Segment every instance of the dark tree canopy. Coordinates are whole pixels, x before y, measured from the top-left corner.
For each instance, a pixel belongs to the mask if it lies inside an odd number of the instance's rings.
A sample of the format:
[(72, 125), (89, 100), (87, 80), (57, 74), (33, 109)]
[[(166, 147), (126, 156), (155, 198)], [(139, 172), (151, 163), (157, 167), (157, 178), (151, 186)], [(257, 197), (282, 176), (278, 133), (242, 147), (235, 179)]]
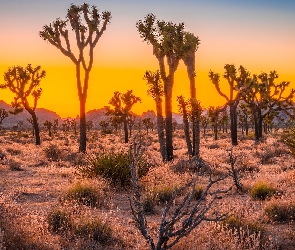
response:
[[(32, 117), (36, 140), (36, 145), (40, 145), (39, 126), (38, 127), (37, 117), (35, 113), (35, 108), (36, 110), (38, 100), (41, 96), (42, 90), (40, 87), (40, 81), (46, 76), (46, 72), (43, 70), (41, 70), (41, 66), (33, 67), (29, 63), (25, 68), (21, 66), (15, 66), (8, 69), (4, 74), (4, 79), (5, 83), (0, 86), (0, 88), (4, 89), (8, 89), (15, 94), (14, 101), (13, 100), (12, 105), (15, 114), (23, 111), (23, 107), (29, 112)], [(29, 101), (31, 97), (34, 103), (30, 104)]]
[[(48, 25), (43, 26), (43, 30), (39, 33), (41, 38), (46, 41), (47, 41), (61, 51), (63, 54), (71, 59), (75, 65), (76, 69), (76, 75), (77, 87), (80, 104), (80, 143), (79, 148), (80, 152), (86, 152), (86, 129), (87, 125), (85, 116), (88, 85), (91, 70), (93, 65), (94, 49), (98, 41), (106, 29), (111, 19), (111, 13), (107, 11), (100, 13), (96, 6), (88, 7), (90, 6), (85, 3), (81, 5), (70, 4), (71, 5), (67, 12), (65, 21), (59, 18)], [(72, 48), (73, 44), (70, 43), (69, 29), (73, 32), (76, 40), (75, 43), (78, 49), (78, 55), (75, 55)]]

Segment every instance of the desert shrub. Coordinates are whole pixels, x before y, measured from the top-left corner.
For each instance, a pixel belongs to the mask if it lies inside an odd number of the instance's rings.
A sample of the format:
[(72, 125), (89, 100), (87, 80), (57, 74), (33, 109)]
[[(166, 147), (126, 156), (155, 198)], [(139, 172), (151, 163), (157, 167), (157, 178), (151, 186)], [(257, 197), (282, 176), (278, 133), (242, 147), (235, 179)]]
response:
[(60, 233), (69, 229), (70, 227), (71, 229), (70, 217), (68, 213), (62, 210), (58, 209), (52, 211), (47, 215), (47, 219), (48, 227), (49, 231), (55, 233)]
[(74, 230), (73, 228), (74, 234), (81, 236), (86, 237), (87, 237), (102, 244), (105, 244), (112, 241), (113, 237), (112, 236), (112, 229), (110, 226), (108, 222), (104, 222), (99, 219), (94, 219), (96, 220), (82, 220), (74, 225)]
[[(88, 165), (81, 165), (76, 168), (85, 176), (90, 177), (94, 177), (101, 176), (105, 178), (110, 180), (114, 184), (119, 184), (123, 186), (130, 184), (131, 175), (129, 166), (132, 162), (132, 158), (129, 154), (122, 151), (123, 152), (104, 152), (100, 154), (94, 155), (87, 155), (86, 160)], [(149, 161), (143, 156), (138, 163), (139, 168), (138, 171), (140, 178), (148, 173), (150, 166)]]
[[(246, 240), (244, 238), (244, 236), (257, 235), (261, 233), (264, 233), (265, 231), (264, 227), (260, 224), (256, 222), (249, 222), (245, 221), (234, 215), (232, 215), (224, 221), (222, 223), (226, 228), (232, 230), (233, 232), (237, 232), (238, 237), (240, 241)], [(246, 235), (242, 232), (247, 232), (247, 234)]]
[(221, 147), (216, 143), (212, 143), (214, 144), (211, 144), (207, 147), (210, 149), (217, 149)]
[(0, 160), (2, 160), (6, 157), (6, 153), (0, 149)]
[(84, 159), (83, 154), (76, 152), (70, 152), (70, 154), (69, 152), (65, 158), (65, 160), (69, 161), (72, 164), (76, 166), (77, 165), (82, 165), (86, 163)]
[(12, 171), (23, 171), (24, 169), (22, 168), (22, 164), (19, 162), (12, 159), (11, 158), (8, 162), (9, 169)]
[(82, 183), (84, 184), (78, 183), (76, 183), (67, 191), (65, 195), (65, 199), (72, 200), (74, 200), (80, 204), (82, 204), (93, 207), (96, 207), (102, 204), (103, 204), (104, 196), (105, 196), (102, 190), (100, 190), (90, 184)]
[(166, 185), (163, 185), (155, 187), (152, 191), (154, 197), (158, 202), (163, 203), (169, 202), (171, 200), (174, 189), (174, 187), (172, 186)]
[(201, 197), (203, 193), (203, 187), (197, 186), (196, 186), (193, 193), (193, 197), (195, 200), (199, 200)]
[(13, 155), (17, 155), (21, 154), (22, 151), (18, 149), (10, 148), (11, 147), (7, 148), (6, 147), (6, 151), (10, 154)]
[(155, 212), (156, 201), (154, 196), (153, 195), (149, 193), (150, 194), (148, 194), (144, 196), (142, 201), (143, 209), (146, 214), (154, 214)]
[(44, 151), (46, 156), (49, 160), (56, 161), (60, 160), (62, 156), (62, 151), (58, 146), (54, 144), (51, 144), (45, 148)]
[(282, 139), (283, 143), (288, 146), (288, 147), (290, 150), (293, 156), (294, 154), (295, 156), (295, 130), (294, 128), (289, 131), (284, 131), (284, 132), (281, 139)]
[(265, 200), (266, 198), (270, 197), (275, 194), (276, 191), (274, 187), (273, 187), (269, 184), (265, 182), (261, 181), (254, 184), (250, 191), (250, 195), (255, 199)]
[(266, 206), (265, 211), (266, 215), (273, 221), (283, 222), (290, 221), (294, 220), (295, 216), (295, 203), (291, 204), (290, 204), (276, 201), (271, 203)]

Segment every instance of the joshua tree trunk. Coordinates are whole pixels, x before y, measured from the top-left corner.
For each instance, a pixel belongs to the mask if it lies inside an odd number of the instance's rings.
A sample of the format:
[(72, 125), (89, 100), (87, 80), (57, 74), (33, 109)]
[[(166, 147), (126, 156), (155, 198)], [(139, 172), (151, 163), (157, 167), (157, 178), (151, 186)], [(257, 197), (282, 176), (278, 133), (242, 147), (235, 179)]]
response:
[(32, 117), (33, 127), (33, 129), (35, 136), (36, 145), (41, 145), (40, 134), (38, 122), (37, 115), (36, 117), (35, 111), (28, 106), (24, 106), (27, 111), (29, 112)]
[(128, 125), (126, 116), (125, 116), (123, 121), (124, 129), (124, 142), (127, 143), (128, 143)]
[(237, 105), (235, 105), (232, 103), (230, 103), (230, 117), (231, 125), (230, 123), (231, 129), (231, 137), (232, 145), (238, 145), (237, 136), (237, 115), (236, 108), (237, 110)]
[(192, 114), (192, 127), (193, 147), (192, 152), (194, 156), (199, 156), (200, 140), (200, 118), (199, 105), (196, 98), (195, 74), (195, 48), (191, 53), (187, 54), (189, 55), (183, 59), (184, 62), (187, 68), (187, 73), (189, 78), (190, 84), (190, 94), (191, 98)]
[(162, 99), (160, 98), (159, 97), (156, 101), (157, 122), (157, 129), (159, 141), (160, 146), (160, 150), (162, 158), (163, 161), (167, 161), (167, 152), (165, 143), (164, 126), (164, 121), (162, 113)]
[(80, 137), (79, 148), (79, 152), (86, 152), (86, 118), (85, 114), (86, 98), (80, 97)]
[(165, 122), (166, 134), (166, 142), (167, 160), (169, 161), (173, 160), (174, 157), (173, 152), (173, 137), (172, 132), (173, 134), (172, 115), (172, 91), (169, 91), (165, 96), (165, 106), (166, 118)]

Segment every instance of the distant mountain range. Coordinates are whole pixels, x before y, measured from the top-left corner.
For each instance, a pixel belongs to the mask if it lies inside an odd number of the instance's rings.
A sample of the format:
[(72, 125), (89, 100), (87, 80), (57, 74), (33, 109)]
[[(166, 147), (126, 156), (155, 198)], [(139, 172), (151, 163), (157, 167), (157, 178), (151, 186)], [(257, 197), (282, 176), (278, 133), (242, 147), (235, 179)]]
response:
[[(23, 122), (23, 127), (26, 128), (32, 127), (31, 126), (27, 119), (31, 118), (31, 115), (25, 110), (17, 115), (10, 115), (3, 120), (2, 127), (10, 128), (15, 125), (19, 122)], [(36, 108), (36, 116), (37, 114), (39, 124), (42, 125), (46, 120), (51, 121), (58, 119), (60, 125), (63, 119), (59, 115), (52, 111), (42, 108)], [(102, 120), (109, 120), (109, 118), (106, 114), (106, 110), (103, 108), (99, 109), (91, 110), (86, 113), (86, 120), (92, 120), (95, 127), (99, 127), (99, 122)], [(156, 115), (154, 111), (150, 110), (144, 112), (141, 116), (134, 114), (137, 119), (151, 118), (151, 120), (156, 124)], [(0, 99), (0, 107), (8, 111), (12, 111), (13, 109), (10, 105)], [(182, 116), (179, 114), (173, 113), (173, 118), (177, 123), (182, 124)]]

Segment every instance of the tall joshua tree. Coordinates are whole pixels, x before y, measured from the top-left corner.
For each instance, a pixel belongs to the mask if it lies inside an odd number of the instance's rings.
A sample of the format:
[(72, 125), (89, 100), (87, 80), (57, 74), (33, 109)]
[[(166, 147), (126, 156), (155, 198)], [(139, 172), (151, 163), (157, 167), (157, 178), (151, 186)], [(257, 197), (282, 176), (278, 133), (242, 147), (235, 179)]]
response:
[(212, 82), (215, 86), (216, 89), (219, 94), (220, 95), (225, 98), (226, 102), (226, 105), (228, 105), (230, 110), (230, 119), (231, 139), (232, 145), (236, 145), (238, 144), (237, 135), (237, 108), (240, 100), (241, 90), (240, 88), (242, 84), (241, 81), (243, 78), (237, 76), (237, 72), (234, 64), (227, 64), (224, 66), (225, 72), (223, 76), (227, 81), (229, 85), (229, 93), (227, 96), (220, 88), (220, 75), (210, 70), (209, 75), (209, 77)]
[(191, 141), (190, 137), (189, 120), (189, 101), (186, 101), (182, 95), (177, 97), (178, 104), (179, 110), (183, 117), (184, 130), (186, 141), (187, 147), (188, 149), (188, 153), (191, 157), (193, 154), (192, 144)]
[[(38, 100), (41, 96), (42, 90), (40, 87), (40, 81), (45, 77), (46, 73), (43, 69), (41, 72), (41, 68), (42, 67), (38, 66), (34, 69), (29, 63), (25, 68), (20, 66), (15, 66), (7, 70), (4, 74), (4, 78), (5, 84), (0, 85), (0, 88), (7, 88), (15, 94), (14, 101), (12, 102), (12, 106), (14, 109), (14, 114), (22, 112), (24, 107), (28, 111), (32, 118), (33, 125), (35, 133), (36, 145), (40, 145), (41, 143), (40, 137), (39, 128), (37, 117), (35, 112), (37, 105)], [(30, 95), (33, 99), (33, 105), (30, 105), (29, 101)]]
[[(171, 22), (160, 21), (152, 14), (148, 14), (143, 21), (139, 20), (136, 25), (137, 29), (144, 41), (145, 41), (153, 46), (153, 53), (158, 61), (160, 74), (164, 85), (165, 105), (165, 111), (166, 117), (165, 121), (167, 161), (173, 160), (173, 145), (172, 147), (173, 139), (172, 134), (173, 130), (172, 121), (172, 96), (174, 81), (174, 76), (179, 64), (179, 61), (189, 53), (195, 45), (187, 42), (186, 37), (187, 32), (185, 31), (185, 27), (183, 23), (175, 24)], [(165, 59), (167, 63), (165, 67)]]
[(150, 95), (154, 100), (156, 104), (157, 122), (157, 129), (161, 155), (163, 161), (167, 161), (167, 154), (165, 141), (164, 126), (164, 121), (162, 109), (162, 104), (163, 100), (162, 98), (164, 94), (163, 87), (161, 80), (160, 72), (158, 71), (154, 72), (148, 71), (145, 72), (144, 78), (147, 82), (148, 87), (149, 85), (148, 91), (148, 95)]
[(183, 58), (183, 61), (186, 66), (187, 70), (188, 77), (190, 82), (190, 96), (191, 100), (190, 101), (192, 110), (191, 111), (191, 116), (193, 128), (192, 127), (193, 149), (193, 155), (198, 157), (199, 156), (200, 144), (200, 125), (201, 109), (200, 104), (197, 100), (196, 96), (196, 92), (195, 75), (196, 77), (195, 68), (195, 53), (197, 50), (200, 43), (200, 39), (193, 34), (188, 32), (185, 35), (185, 44), (187, 45), (188, 51)]
[(113, 106), (113, 108), (109, 107), (110, 106), (105, 107), (107, 111), (106, 115), (111, 115), (122, 118), (123, 123), (124, 127), (125, 143), (128, 143), (129, 139), (128, 138), (128, 118), (132, 115), (130, 112), (134, 104), (138, 103), (136, 102), (141, 102), (141, 98), (135, 96), (132, 92), (132, 90), (130, 90), (123, 94), (119, 92), (114, 92), (114, 95), (109, 102), (109, 104)]
[[(85, 114), (88, 84), (91, 70), (93, 65), (94, 49), (98, 41), (106, 29), (111, 19), (111, 13), (107, 11), (100, 13), (95, 5), (90, 8), (88, 4), (84, 3), (83, 5), (71, 5), (67, 12), (66, 20), (58, 19), (49, 25), (45, 25), (40, 33), (41, 38), (46, 41), (47, 41), (58, 49), (66, 56), (70, 58), (75, 65), (76, 71), (76, 78), (78, 93), (80, 104), (80, 137), (79, 152), (86, 152), (86, 119)], [(68, 25), (74, 33), (78, 50), (78, 55), (73, 54), (69, 36)], [(88, 55), (88, 65), (86, 59), (84, 55)], [(86, 48), (88, 48), (88, 52), (86, 54)]]

